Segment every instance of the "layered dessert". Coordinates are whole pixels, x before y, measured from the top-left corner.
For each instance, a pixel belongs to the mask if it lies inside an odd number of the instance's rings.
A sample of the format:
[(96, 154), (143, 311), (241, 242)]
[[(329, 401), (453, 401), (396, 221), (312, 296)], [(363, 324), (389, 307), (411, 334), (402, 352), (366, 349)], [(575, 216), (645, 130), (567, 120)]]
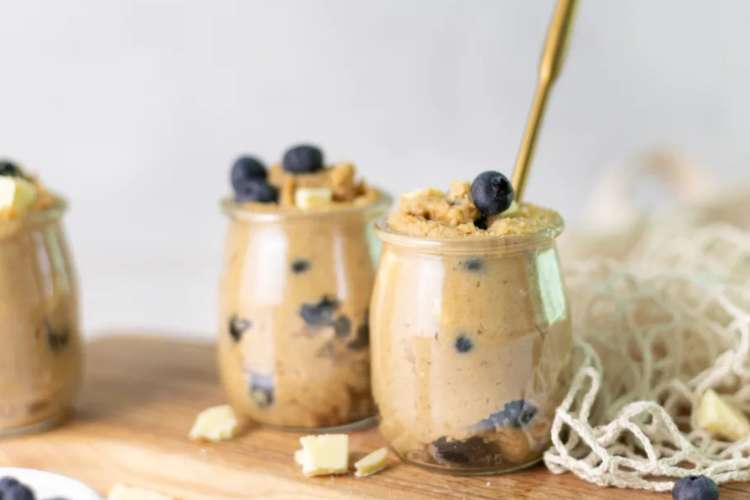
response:
[(12, 162), (0, 161), (0, 433), (20, 432), (54, 424), (69, 412), (81, 379), (81, 349), (79, 334), (77, 291), (70, 255), (60, 221), (64, 208), (63, 202), (47, 190), (42, 183)]
[(562, 230), (562, 221), (555, 211), (529, 204), (515, 204), (509, 180), (497, 172), (484, 172), (472, 183), (455, 181), (447, 192), (432, 188), (402, 195), (399, 207), (377, 231), (384, 244), (371, 307), (373, 387), (381, 418), (381, 432), (402, 458), (418, 464), (454, 472), (491, 473), (512, 470), (536, 462), (548, 445), (553, 414), (564, 393), (571, 347), (570, 322), (554, 239)]
[(388, 200), (381, 193), (356, 177), (356, 166), (349, 162), (326, 165), (320, 148), (304, 145), (288, 149), (281, 164), (267, 168), (255, 157), (243, 157), (234, 162), (231, 177), (235, 198), (223, 203), (230, 220), (221, 285), (221, 331), (219, 343), (219, 360), (222, 379), (232, 406), (241, 415), (263, 423), (291, 428), (325, 428), (352, 424), (374, 415), (370, 386), (368, 310), (374, 274), (370, 230), (372, 219), (382, 214)]

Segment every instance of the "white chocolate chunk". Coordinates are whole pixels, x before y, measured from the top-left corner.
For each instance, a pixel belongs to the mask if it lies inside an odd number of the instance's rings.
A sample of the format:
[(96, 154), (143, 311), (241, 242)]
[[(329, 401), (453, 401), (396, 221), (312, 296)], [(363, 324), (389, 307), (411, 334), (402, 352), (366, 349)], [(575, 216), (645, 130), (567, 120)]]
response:
[(301, 467), (304, 467), (305, 453), (304, 449), (300, 449), (295, 451), (294, 456), (295, 463)]
[(354, 475), (357, 477), (365, 477), (377, 473), (386, 467), (387, 463), (388, 452), (387, 448), (381, 448), (374, 451), (361, 459), (354, 464), (356, 470)]
[(295, 192), (295, 204), (298, 208), (307, 209), (325, 206), (331, 203), (333, 195), (332, 191), (330, 189), (323, 187), (318, 187), (314, 188), (298, 188)]
[(159, 493), (143, 489), (125, 485), (121, 483), (118, 483), (113, 486), (108, 495), (107, 500), (174, 500), (172, 497), (166, 496)]
[[(302, 449), (298, 459), (302, 462), (303, 474), (307, 477), (334, 474), (348, 473), (348, 435), (344, 434), (330, 434), (328, 435), (311, 435), (300, 438)], [(295, 460), (297, 460), (297, 453), (295, 453)]]
[(746, 416), (739, 410), (734, 407), (715, 392), (709, 388), (703, 395), (700, 402), (697, 415), (697, 422), (700, 427), (708, 431), (712, 434), (733, 441), (737, 441), (750, 435), (750, 422)]
[(236, 435), (239, 428), (239, 423), (232, 409), (229, 405), (222, 405), (209, 408), (201, 412), (197, 417), (189, 434), (190, 440), (202, 440), (216, 442), (233, 438)]
[(2, 176), (0, 179), (0, 210), (11, 210), (15, 211), (17, 215), (23, 215), (31, 206), (36, 200), (37, 196), (36, 189), (33, 184), (26, 180), (18, 177)]

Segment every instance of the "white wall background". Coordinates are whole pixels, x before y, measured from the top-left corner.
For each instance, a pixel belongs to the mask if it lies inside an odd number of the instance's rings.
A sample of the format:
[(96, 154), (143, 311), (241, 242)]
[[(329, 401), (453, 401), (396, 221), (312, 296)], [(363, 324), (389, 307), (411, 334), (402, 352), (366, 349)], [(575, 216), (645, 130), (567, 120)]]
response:
[[(0, 153), (24, 162), (72, 201), (68, 225), (81, 276), (85, 325), (90, 335), (110, 327), (141, 327), (187, 335), (213, 336), (217, 284), (224, 227), (216, 202), (227, 190), (227, 167), (238, 152), (253, 151), (272, 161), (290, 144), (304, 139), (322, 144), (330, 159), (354, 159), (369, 179), (395, 192), (470, 177), (488, 167), (510, 172), (529, 105), (540, 47), (553, 5), (552, 0), (399, 0), (377, 1), (331, 0), (2, 0), (0, 8)], [(577, 220), (599, 170), (637, 150), (659, 144), (673, 145), (709, 162), (721, 177), (732, 180), (746, 173), (750, 151), (750, 56), (750, 2), (665, 0), (583, 1), (567, 66), (554, 93), (527, 197), (560, 209), (571, 221)]]

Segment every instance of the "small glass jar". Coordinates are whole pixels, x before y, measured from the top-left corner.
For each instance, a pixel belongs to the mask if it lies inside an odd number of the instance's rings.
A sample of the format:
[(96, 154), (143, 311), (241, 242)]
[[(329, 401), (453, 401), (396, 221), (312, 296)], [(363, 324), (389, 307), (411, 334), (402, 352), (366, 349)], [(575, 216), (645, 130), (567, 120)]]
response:
[(365, 425), (375, 412), (370, 385), (370, 370), (368, 313), (374, 274), (377, 241), (372, 230), (374, 220), (384, 214), (391, 200), (381, 193), (380, 200), (366, 206), (347, 206), (311, 211), (241, 206), (228, 201), (222, 205), (230, 220), (220, 290), (219, 362), (221, 378), (231, 404), (238, 413), (260, 423), (296, 430)]
[(549, 443), (549, 432), (554, 413), (563, 396), (570, 368), (571, 332), (568, 303), (554, 240), (564, 227), (559, 216), (552, 226), (533, 235), (439, 240), (404, 235), (389, 230), (384, 222), (375, 229), (383, 244), (371, 307), (373, 389), (381, 420), (380, 430), (393, 449), (406, 461), (440, 471), (467, 474), (486, 474), (512, 471), (536, 463)]
[(0, 435), (39, 431), (62, 421), (70, 412), (82, 378), (82, 349), (79, 327), (77, 286), (71, 256), (62, 227), (61, 219), (65, 209), (65, 204), (59, 201), (56, 206), (37, 212), (33, 212), (21, 219), (0, 222)]

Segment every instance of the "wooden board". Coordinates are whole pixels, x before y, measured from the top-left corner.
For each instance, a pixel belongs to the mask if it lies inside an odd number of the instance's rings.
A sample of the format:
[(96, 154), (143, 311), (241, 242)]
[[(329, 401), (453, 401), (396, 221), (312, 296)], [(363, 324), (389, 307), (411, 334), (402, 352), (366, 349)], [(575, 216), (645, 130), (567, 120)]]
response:
[[(394, 499), (576, 499), (667, 499), (669, 495), (600, 488), (587, 484), (570, 474), (555, 476), (542, 467), (508, 475), (484, 477), (461, 477), (435, 474), (397, 462), (383, 473), (364, 479), (345, 477), (305, 479), (292, 461), (299, 435), (256, 427), (231, 442), (202, 446), (185, 438), (196, 414), (206, 406), (224, 403), (215, 368), (215, 350), (209, 345), (164, 338), (118, 335), (97, 340), (88, 345), (86, 381), (75, 418), (63, 427), (41, 434), (10, 438), (0, 441), (0, 465), (41, 468), (77, 477), (104, 493), (116, 482), (124, 482), (165, 492), (186, 500), (267, 498), (278, 499), (318, 498), (325, 499), (389, 498)], [(375, 429), (350, 434), (352, 452), (367, 452), (385, 445)], [(736, 483), (721, 487), (721, 499), (750, 498), (750, 484)]]

